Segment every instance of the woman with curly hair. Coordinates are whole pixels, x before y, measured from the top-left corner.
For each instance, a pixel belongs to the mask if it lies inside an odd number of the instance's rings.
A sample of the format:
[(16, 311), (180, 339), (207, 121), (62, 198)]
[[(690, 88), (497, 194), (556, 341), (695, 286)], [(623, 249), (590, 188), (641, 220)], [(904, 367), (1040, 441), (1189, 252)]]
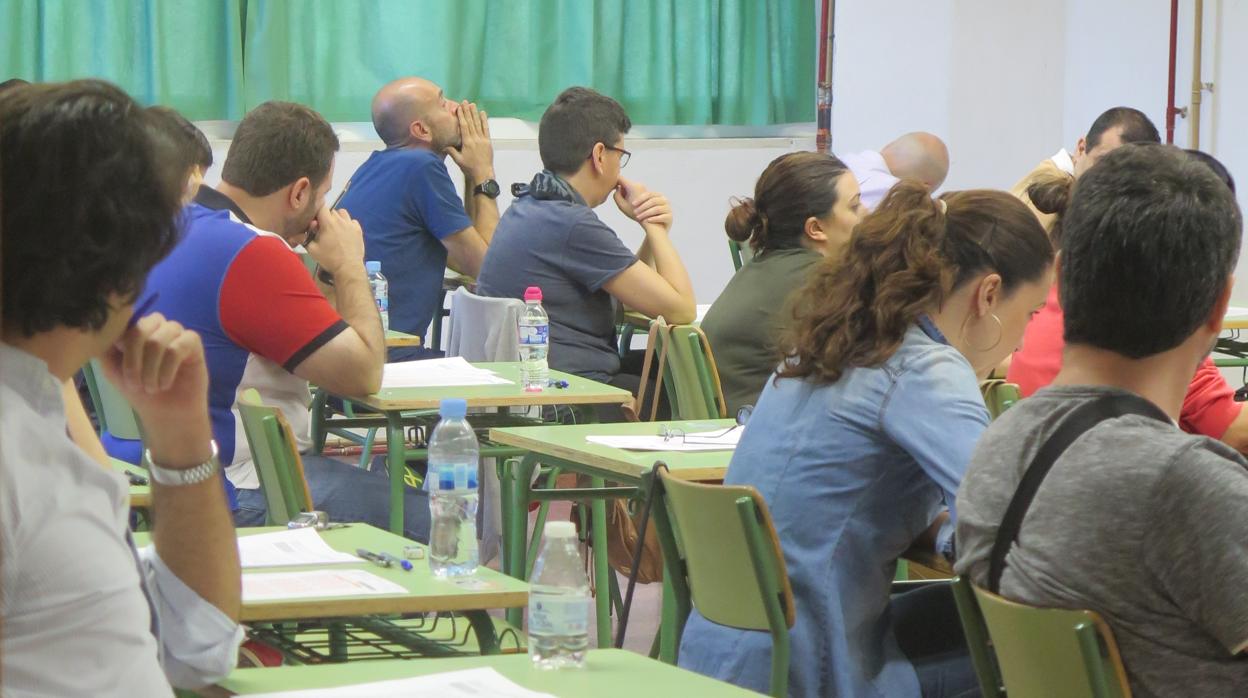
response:
[[(977, 685), (946, 586), (889, 597), (898, 557), (915, 544), (951, 557), (955, 494), (976, 441), (990, 420), (977, 381), (1017, 347), (1030, 316), (1042, 306), (1052, 279), (1053, 248), (1044, 230), (1023, 203), (1004, 192), (978, 190), (949, 193), (934, 201), (920, 184), (903, 181), (859, 224), (840, 258), (822, 261), (794, 297), (793, 318), (781, 345), (786, 357), (775, 378), (767, 383), (730, 463), (724, 483), (754, 485), (766, 500), (774, 519), (796, 603), (796, 623), (791, 632), (790, 693), (799, 696), (943, 696), (974, 692)], [(756, 690), (766, 690), (770, 673), (770, 635), (716, 625), (693, 613), (686, 627), (679, 654), (681, 666)]]

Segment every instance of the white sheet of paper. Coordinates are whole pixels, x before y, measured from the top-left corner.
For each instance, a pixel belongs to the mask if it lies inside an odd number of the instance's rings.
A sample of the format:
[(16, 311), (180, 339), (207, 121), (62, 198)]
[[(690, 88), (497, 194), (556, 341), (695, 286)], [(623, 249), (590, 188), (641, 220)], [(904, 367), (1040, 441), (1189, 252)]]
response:
[(353, 555), (335, 550), (326, 543), (314, 528), (301, 528), (239, 537), (238, 544), (241, 566), (245, 569), (265, 567), (359, 563), (361, 559)]
[(738, 443), (742, 429), (737, 428), (729, 430), (722, 429), (706, 432), (696, 432), (688, 434), (683, 437), (675, 436), (668, 438), (657, 435), (628, 435), (586, 436), (588, 442), (627, 450), (650, 451), (681, 451), (685, 452), (734, 450)]
[(520, 686), (490, 667), (477, 668), (402, 679), (374, 682), (341, 687), (286, 691), (260, 694), (251, 694), (253, 698), (479, 698), (486, 696), (493, 698), (555, 698), (550, 694), (535, 692)]
[(491, 371), (473, 366), (461, 357), (448, 358), (389, 363), (384, 365), (382, 385), (382, 389), (397, 388), (433, 387), (511, 384), (513, 382), (497, 375)]
[(306, 598), (364, 596), (408, 593), (405, 588), (395, 583), (377, 576), (365, 570), (353, 569), (319, 569), (310, 571), (266, 573), (248, 573), (242, 575), (242, 602), (252, 602)]

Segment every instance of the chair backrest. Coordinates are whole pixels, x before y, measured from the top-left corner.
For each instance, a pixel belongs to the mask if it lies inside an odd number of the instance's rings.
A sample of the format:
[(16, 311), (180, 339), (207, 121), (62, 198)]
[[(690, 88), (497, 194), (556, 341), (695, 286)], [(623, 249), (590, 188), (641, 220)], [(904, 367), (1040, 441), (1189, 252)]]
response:
[(267, 506), (267, 525), (283, 525), (300, 513), (313, 510), (312, 500), (292, 429), (278, 408), (264, 405), (256, 389), (248, 389), (239, 396), (238, 405), (244, 429)]
[(106, 431), (114, 437), (119, 439), (140, 440), (141, 436), (137, 419), (129, 403), (104, 375), (96, 359), (92, 359), (82, 369), (101, 431)]
[(972, 585), (973, 595), (983, 619), (1006, 694), (1010, 698), (1038, 698), (1056, 696), (1067, 698), (1130, 698), (1131, 691), (1117, 646), (1109, 627), (1098, 614), (1087, 610), (1040, 608), (1012, 601)]
[(788, 631), (795, 622), (795, 605), (783, 555), (766, 503), (753, 487), (698, 484), (676, 479), (663, 467), (658, 472), (665, 505), (655, 508), (654, 520), (676, 597), (678, 639), (691, 606), (712, 622), (737, 628), (770, 632), (773, 640), (773, 693), (784, 694), (783, 684), (787, 683)]
[(519, 360), (518, 322), (525, 309), (525, 302), (512, 298), (497, 298), (480, 296), (461, 286), (454, 291), (451, 298), (449, 338), (446, 351), (446, 356), (459, 356), (469, 361), (514, 361)]
[(713, 354), (708, 340), (700, 328), (692, 325), (671, 325), (658, 335), (661, 349), (665, 342), (667, 355), (663, 368), (673, 419), (700, 419), (723, 418), (727, 416), (727, 408)]
[(980, 388), (991, 417), (994, 420), (1022, 398), (1020, 389), (1017, 384), (1009, 383), (1001, 379), (989, 379), (981, 382)]
[(1006, 698), (999, 669), (994, 655), (985, 621), (976, 599), (972, 585), (968, 577), (960, 576), (953, 579), (952, 590), (969, 652), (980, 686), (982, 698)]
[(752, 251), (748, 246), (744, 247), (736, 241), (729, 239), (728, 244), (730, 253), (734, 266), (734, 270), (739, 270), (744, 264), (749, 262), (754, 256)]

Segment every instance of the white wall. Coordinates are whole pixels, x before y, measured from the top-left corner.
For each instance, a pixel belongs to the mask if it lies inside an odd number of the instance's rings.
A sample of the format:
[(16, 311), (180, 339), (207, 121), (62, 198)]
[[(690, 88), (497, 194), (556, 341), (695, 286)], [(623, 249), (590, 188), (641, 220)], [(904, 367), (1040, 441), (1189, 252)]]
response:
[[(1169, 3), (1132, 0), (839, 0), (837, 7), (834, 65), (833, 150), (839, 153), (878, 147), (904, 132), (922, 129), (939, 134), (951, 147), (951, 171), (944, 188), (1008, 187), (1036, 163), (1062, 147), (1071, 148), (1098, 113), (1111, 106), (1130, 105), (1141, 109), (1164, 128)], [(721, 225), (731, 196), (748, 195), (759, 172), (779, 153), (813, 147), (813, 123), (768, 129), (636, 128), (630, 147), (636, 153), (625, 174), (667, 194), (677, 216), (673, 239), (691, 271), (699, 301), (711, 302), (732, 274)], [(1234, 127), (1248, 117), (1248, 44), (1232, 40), (1248, 31), (1248, 1), (1206, 0), (1204, 79), (1216, 82), (1215, 92), (1204, 94), (1202, 147), (1222, 160), (1241, 181), (1241, 204), (1248, 204), (1248, 130)], [(497, 171), (504, 188), (501, 206), (508, 202), (507, 184), (528, 179), (539, 168), (533, 124), (496, 118)], [(377, 144), (367, 124), (341, 125), (355, 136), (345, 140), (337, 172), (338, 187)], [(1192, 0), (1181, 0), (1177, 100), (1180, 107), (1189, 102)], [(631, 244), (639, 243), (639, 230), (608, 203), (598, 211)], [(1236, 303), (1248, 306), (1248, 253), (1237, 276)], [(1187, 121), (1179, 119), (1175, 141), (1187, 144)], [(218, 162), (223, 161), (227, 142), (216, 142)], [(747, 136), (738, 138), (691, 138), (708, 134)]]

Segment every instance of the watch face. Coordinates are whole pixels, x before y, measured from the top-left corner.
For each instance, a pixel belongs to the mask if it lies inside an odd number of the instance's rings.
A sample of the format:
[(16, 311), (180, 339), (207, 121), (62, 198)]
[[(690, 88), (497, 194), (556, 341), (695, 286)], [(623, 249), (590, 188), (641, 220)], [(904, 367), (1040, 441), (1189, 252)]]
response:
[(477, 188), (481, 193), (491, 198), (496, 198), (500, 193), (500, 187), (496, 180), (490, 179), (481, 183)]

